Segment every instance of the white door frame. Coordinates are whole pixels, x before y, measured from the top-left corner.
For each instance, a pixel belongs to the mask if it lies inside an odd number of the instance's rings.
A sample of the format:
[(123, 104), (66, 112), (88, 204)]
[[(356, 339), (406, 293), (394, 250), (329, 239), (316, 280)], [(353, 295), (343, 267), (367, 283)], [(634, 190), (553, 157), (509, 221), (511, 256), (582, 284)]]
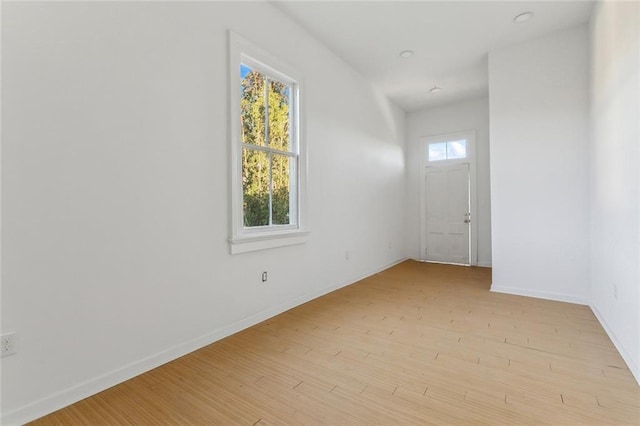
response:
[[(477, 243), (478, 239), (477, 212), (476, 140), (476, 130), (467, 130), (458, 132), (429, 136), (424, 136), (420, 138), (420, 156), (421, 160), (420, 183), (420, 260), (426, 261), (425, 251), (427, 246), (426, 241), (426, 167), (433, 167), (465, 163), (469, 164), (470, 194), (470, 211), (471, 215), (470, 232), (469, 236), (470, 240), (470, 252), (469, 261), (471, 266), (477, 266)], [(428, 144), (433, 143), (450, 141), (464, 139), (467, 139), (467, 158), (432, 162), (428, 162)]]

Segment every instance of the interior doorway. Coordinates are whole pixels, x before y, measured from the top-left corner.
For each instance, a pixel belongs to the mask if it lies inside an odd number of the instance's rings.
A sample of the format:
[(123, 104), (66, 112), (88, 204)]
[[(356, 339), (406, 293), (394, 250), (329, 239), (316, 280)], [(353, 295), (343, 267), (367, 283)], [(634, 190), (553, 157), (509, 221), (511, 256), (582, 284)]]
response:
[(420, 236), (421, 248), (420, 259), (424, 261), (468, 265), (477, 265), (477, 230), (473, 220), (476, 209), (475, 156), (475, 132), (467, 131), (458, 133), (427, 137), (423, 138), (423, 162), (421, 178), (421, 223)]

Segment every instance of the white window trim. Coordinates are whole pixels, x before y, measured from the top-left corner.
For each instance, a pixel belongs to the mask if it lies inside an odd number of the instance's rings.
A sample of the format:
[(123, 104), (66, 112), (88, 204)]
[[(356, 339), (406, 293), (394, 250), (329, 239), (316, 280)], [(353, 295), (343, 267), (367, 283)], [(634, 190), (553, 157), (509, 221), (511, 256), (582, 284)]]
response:
[[(453, 158), (449, 158), (437, 160), (433, 160), (429, 159), (429, 146), (433, 144), (446, 144), (448, 149), (448, 144), (451, 142), (455, 142), (455, 140), (442, 140), (433, 138), (425, 144), (425, 148), (427, 151), (427, 156), (426, 163), (430, 165), (444, 164), (445, 165), (461, 163), (467, 163), (469, 158), (471, 154), (468, 146), (465, 148), (467, 149), (465, 157)], [(467, 141), (467, 146), (469, 143), (466, 138), (462, 138), (458, 139)], [(461, 135), (463, 134), (459, 133)]]
[[(304, 108), (301, 107), (300, 95), (303, 91), (303, 83), (300, 73), (262, 49), (229, 30), (229, 101), (230, 169), (230, 197), (229, 220), (230, 234), (229, 238), (230, 252), (234, 254), (305, 243), (309, 234), (305, 226), (306, 212), (306, 201), (307, 161), (303, 114)], [(260, 71), (286, 82), (295, 82), (297, 89), (294, 99), (298, 116), (293, 125), (298, 145), (297, 184), (297, 225), (276, 225), (264, 227), (245, 228), (243, 221), (242, 160), (242, 150), (240, 114), (240, 86), (241, 82), (239, 72), (240, 63), (244, 63)]]

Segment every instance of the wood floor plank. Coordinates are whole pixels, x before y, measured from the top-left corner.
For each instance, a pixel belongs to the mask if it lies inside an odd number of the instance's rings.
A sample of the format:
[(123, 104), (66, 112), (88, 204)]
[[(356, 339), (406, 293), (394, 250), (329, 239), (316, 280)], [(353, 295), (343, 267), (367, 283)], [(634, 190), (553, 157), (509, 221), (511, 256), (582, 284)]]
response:
[(344, 425), (379, 424), (640, 424), (640, 388), (589, 307), (490, 292), (491, 269), (431, 264), (408, 261), (284, 313), (36, 421), (34, 425), (266, 425), (311, 424)]

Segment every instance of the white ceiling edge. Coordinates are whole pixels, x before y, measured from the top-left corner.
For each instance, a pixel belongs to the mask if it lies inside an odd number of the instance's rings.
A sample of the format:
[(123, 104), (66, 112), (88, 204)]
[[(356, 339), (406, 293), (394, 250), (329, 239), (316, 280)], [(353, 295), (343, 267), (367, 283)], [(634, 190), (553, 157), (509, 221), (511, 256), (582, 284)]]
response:
[[(523, 0), (501, 1), (483, 0), (457, 1), (410, 0), (406, 1), (369, 0), (334, 1), (327, 0), (266, 0), (358, 73), (402, 109), (410, 112), (488, 95), (487, 52), (508, 47), (566, 29), (587, 23), (594, 3), (590, 0), (560, 0), (549, 2)], [(535, 15), (530, 22), (515, 25), (511, 20), (518, 14), (532, 9)], [(408, 49), (416, 52), (411, 58), (401, 58), (398, 53)], [(435, 85), (444, 88), (440, 93), (432, 94), (427, 91)], [(442, 35), (449, 28), (454, 28), (453, 36)]]

